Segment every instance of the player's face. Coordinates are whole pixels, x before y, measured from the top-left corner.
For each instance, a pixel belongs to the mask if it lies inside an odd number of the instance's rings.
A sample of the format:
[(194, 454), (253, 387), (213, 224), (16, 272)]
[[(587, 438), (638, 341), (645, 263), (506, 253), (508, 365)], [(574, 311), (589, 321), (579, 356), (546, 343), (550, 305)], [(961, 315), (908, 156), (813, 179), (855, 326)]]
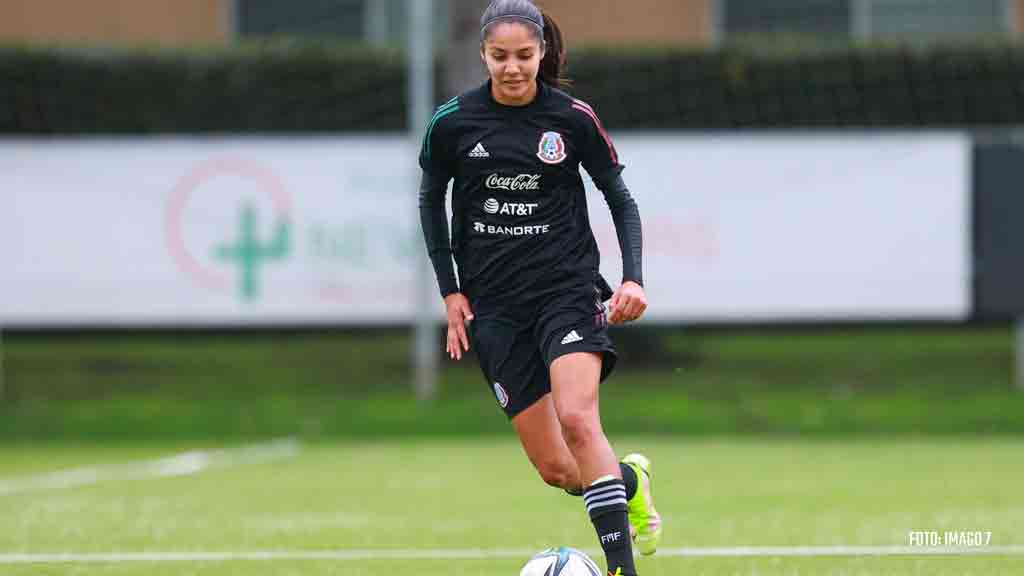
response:
[(482, 47), (482, 57), (488, 69), (492, 82), (492, 92), (496, 100), (502, 104), (521, 105), (531, 102), (536, 93), (536, 78), (544, 52), (540, 41), (525, 24), (515, 23), (499, 23), (491, 30)]

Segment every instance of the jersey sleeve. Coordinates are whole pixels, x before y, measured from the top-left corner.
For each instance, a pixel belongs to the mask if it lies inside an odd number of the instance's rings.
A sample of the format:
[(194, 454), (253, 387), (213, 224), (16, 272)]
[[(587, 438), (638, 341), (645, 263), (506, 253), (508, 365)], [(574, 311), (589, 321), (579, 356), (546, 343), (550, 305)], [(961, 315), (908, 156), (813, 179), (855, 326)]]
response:
[(438, 108), (426, 128), (419, 156), (419, 164), (423, 171), (434, 176), (450, 176), (454, 173), (453, 158), (454, 143), (451, 128), (454, 119), (452, 115), (459, 110), (458, 100), (454, 99), (446, 104)]
[(643, 286), (642, 265), (642, 227), (638, 208), (623, 180), (621, 174), (613, 171), (604, 176), (594, 178), (595, 185), (601, 190), (609, 207), (615, 227), (622, 257), (623, 282), (632, 281)]
[(581, 133), (584, 139), (581, 146), (582, 154), (581, 162), (598, 189), (602, 192), (610, 210), (616, 230), (623, 262), (623, 282), (630, 281), (643, 285), (642, 270), (642, 230), (638, 208), (621, 177), (623, 166), (620, 162), (616, 149), (595, 111), (583, 101), (575, 99), (572, 106), (582, 124)]
[(580, 142), (581, 156), (581, 164), (592, 178), (599, 178), (619, 173), (623, 168), (619, 160), (618, 154), (611, 139), (593, 108), (582, 100), (574, 99), (572, 103), (572, 108), (575, 113), (581, 129), (582, 142)]
[(445, 198), (449, 181), (454, 173), (452, 158), (452, 136), (448, 128), (452, 119), (448, 117), (459, 108), (456, 99), (438, 109), (427, 127), (419, 157), (419, 163), (423, 171), (419, 196), (419, 208), (423, 235), (428, 254), (433, 265), (442, 297), (460, 291), (453, 265), (451, 243), (445, 205)]
[(442, 298), (459, 291), (459, 287), (453, 264), (450, 236), (445, 207), (445, 198), (448, 182), (446, 177), (435, 177), (429, 172), (424, 172), (420, 185), (419, 207), (422, 231), (428, 255), (434, 268), (436, 277)]

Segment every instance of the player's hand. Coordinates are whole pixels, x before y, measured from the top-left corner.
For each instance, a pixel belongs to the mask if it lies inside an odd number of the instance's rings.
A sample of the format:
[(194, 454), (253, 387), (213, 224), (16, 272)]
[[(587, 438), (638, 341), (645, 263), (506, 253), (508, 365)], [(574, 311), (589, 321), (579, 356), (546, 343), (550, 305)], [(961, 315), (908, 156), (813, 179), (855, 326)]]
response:
[(609, 303), (610, 313), (607, 321), (612, 324), (619, 324), (637, 319), (643, 314), (647, 307), (646, 295), (642, 286), (632, 281), (626, 281), (615, 291)]
[(471, 311), (468, 299), (461, 293), (453, 293), (444, 298), (447, 314), (447, 335), (446, 350), (452, 360), (460, 360), (464, 351), (468, 351), (470, 347), (466, 329), (467, 322), (472, 321), (474, 316)]

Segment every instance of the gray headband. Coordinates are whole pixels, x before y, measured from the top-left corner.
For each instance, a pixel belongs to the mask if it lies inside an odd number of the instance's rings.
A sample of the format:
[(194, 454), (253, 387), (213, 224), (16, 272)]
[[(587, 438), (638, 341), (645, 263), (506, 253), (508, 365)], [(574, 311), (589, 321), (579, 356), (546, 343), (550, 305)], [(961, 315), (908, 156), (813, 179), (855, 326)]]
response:
[(527, 16), (512, 14), (507, 15), (494, 16), (482, 24), (481, 29), (481, 39), (483, 39), (487, 27), (498, 21), (509, 19), (516, 19), (524, 21), (534, 25), (540, 30), (542, 40), (543, 38), (544, 23), (542, 15), (539, 21)]

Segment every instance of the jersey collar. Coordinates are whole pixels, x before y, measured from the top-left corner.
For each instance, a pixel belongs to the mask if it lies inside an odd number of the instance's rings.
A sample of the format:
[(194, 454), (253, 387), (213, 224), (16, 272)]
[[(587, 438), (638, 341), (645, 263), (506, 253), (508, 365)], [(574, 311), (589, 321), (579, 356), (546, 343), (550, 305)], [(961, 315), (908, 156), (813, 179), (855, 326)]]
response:
[(490, 107), (499, 111), (507, 113), (523, 113), (535, 109), (537, 105), (546, 95), (549, 89), (544, 82), (538, 79), (536, 81), (538, 88), (534, 99), (526, 105), (518, 106), (514, 106), (502, 104), (494, 100), (492, 89), (492, 80), (489, 78), (481, 88), (484, 93), (484, 98)]

